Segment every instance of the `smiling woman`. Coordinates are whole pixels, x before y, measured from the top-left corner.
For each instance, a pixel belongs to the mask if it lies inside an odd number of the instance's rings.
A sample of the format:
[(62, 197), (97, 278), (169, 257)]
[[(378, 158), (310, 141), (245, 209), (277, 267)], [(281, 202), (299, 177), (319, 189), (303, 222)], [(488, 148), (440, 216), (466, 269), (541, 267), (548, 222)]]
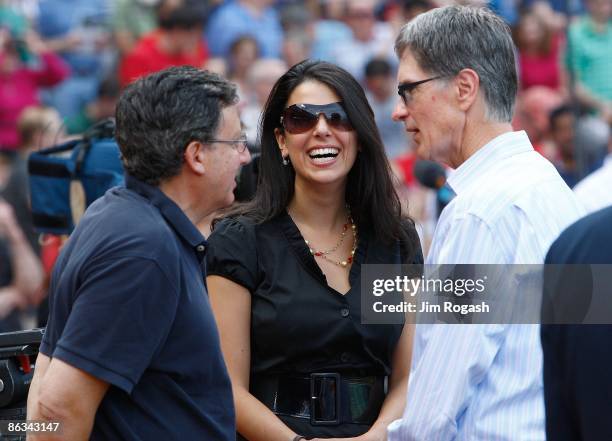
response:
[(207, 259), (209, 292), (233, 386), (239, 439), (289, 441), (302, 435), (308, 438), (353, 437), (364, 435), (363, 440), (383, 439), (387, 424), (402, 413), (410, 363), (412, 327), (399, 325), (361, 325), (360, 273), (362, 265), (374, 263), (411, 263), (423, 260), (413, 222), (401, 216), (399, 200), (392, 186), (390, 169), (371, 110), (361, 87), (346, 71), (329, 63), (306, 61), (292, 67), (275, 85), (264, 110), (261, 138), (262, 146), (258, 188), (254, 200), (233, 209), (213, 230)]
[(348, 174), (354, 165), (358, 151), (356, 134), (337, 94), (328, 86), (318, 81), (310, 80), (298, 85), (291, 94), (281, 118), (281, 127), (277, 127), (274, 132), (283, 158), (290, 160), (295, 172), (295, 187), (326, 185), (325, 190), (329, 192), (332, 184), (340, 187), (332, 191), (343, 197)]

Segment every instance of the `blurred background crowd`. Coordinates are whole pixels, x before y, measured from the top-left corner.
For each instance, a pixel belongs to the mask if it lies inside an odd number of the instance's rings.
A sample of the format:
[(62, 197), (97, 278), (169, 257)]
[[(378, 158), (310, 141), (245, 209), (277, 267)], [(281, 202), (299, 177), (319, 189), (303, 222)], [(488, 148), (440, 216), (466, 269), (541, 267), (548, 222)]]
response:
[[(392, 121), (391, 113), (397, 102), (396, 59), (392, 46), (400, 27), (416, 15), (454, 0), (18, 0), (0, 0), (0, 332), (35, 326), (34, 310), (45, 296), (45, 289), (60, 240), (53, 237), (40, 238), (31, 225), (26, 160), (31, 151), (56, 144), (81, 133), (93, 124), (111, 116), (121, 90), (137, 77), (175, 65), (191, 65), (219, 72), (239, 86), (241, 115), (254, 159), (258, 151), (257, 126), (261, 110), (275, 81), (292, 65), (308, 57), (330, 61), (346, 69), (362, 83), (372, 107), (389, 158), (398, 178), (397, 187), (410, 215), (417, 221), (425, 250), (435, 225), (440, 208), (449, 199), (432, 169), (415, 167), (416, 156), (402, 124)], [(516, 130), (526, 130), (536, 149), (553, 163), (590, 211), (612, 203), (612, 144), (609, 137), (612, 120), (612, 0), (458, 0), (493, 9), (510, 24), (515, 38), (520, 85), (514, 124)], [(243, 199), (251, 195), (256, 165), (241, 174)]]

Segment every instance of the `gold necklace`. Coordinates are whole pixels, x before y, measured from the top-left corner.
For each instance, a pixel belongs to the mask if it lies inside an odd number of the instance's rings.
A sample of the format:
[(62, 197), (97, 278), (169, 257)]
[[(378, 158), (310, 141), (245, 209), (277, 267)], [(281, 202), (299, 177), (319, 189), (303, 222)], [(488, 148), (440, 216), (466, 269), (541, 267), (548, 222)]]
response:
[[(309, 251), (315, 258), (319, 257), (336, 265), (344, 268), (353, 262), (354, 256), (357, 246), (357, 230), (349, 211), (347, 222), (344, 224), (340, 239), (334, 247), (325, 251), (320, 251), (313, 249), (310, 245), (309, 241), (305, 239), (305, 242), (309, 249)], [(353, 246), (350, 254), (345, 261), (338, 261), (330, 258), (327, 256), (338, 249), (344, 240), (344, 238), (349, 227), (350, 227), (353, 235)]]

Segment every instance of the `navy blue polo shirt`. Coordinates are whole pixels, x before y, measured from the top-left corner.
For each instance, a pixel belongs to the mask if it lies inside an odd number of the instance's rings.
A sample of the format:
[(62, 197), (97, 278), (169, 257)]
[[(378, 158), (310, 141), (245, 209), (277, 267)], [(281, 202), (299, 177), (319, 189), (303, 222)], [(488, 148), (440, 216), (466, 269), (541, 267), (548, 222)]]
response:
[(207, 244), (201, 234), (177, 205), (158, 189), (126, 176), (126, 187), (113, 188), (91, 205), (64, 247), (55, 265), (50, 288), (50, 315), (40, 352), (63, 361), (109, 383), (110, 387), (97, 412), (91, 440), (235, 440), (235, 420), (230, 380), (221, 354), (219, 338), (204, 282), (205, 271), (203, 261)]

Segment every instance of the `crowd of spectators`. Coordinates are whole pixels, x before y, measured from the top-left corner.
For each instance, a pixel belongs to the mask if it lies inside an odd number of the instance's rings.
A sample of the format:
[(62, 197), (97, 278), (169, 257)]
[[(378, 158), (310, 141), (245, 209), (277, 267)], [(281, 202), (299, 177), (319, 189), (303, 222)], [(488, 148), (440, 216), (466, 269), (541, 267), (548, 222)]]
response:
[[(261, 110), (276, 79), (292, 65), (305, 58), (319, 58), (342, 66), (362, 83), (380, 129), (387, 153), (399, 178), (402, 195), (410, 201), (411, 213), (424, 226), (425, 245), (435, 222), (435, 196), (418, 185), (411, 171), (415, 161), (410, 138), (400, 123), (391, 121), (391, 113), (397, 101), (395, 78), (397, 63), (392, 44), (401, 25), (420, 13), (455, 0), (26, 0), (0, 0), (0, 203), (0, 287), (0, 322), (18, 310), (28, 311), (41, 297), (46, 279), (40, 274), (40, 245), (27, 214), (27, 182), (25, 159), (31, 150), (57, 143), (69, 136), (80, 134), (94, 123), (112, 115), (121, 89), (138, 77), (174, 65), (192, 65), (221, 73), (238, 85), (243, 121), (252, 152), (257, 152), (257, 127)], [(612, 162), (608, 152), (612, 114), (612, 1), (604, 0), (456, 0), (460, 2), (490, 7), (505, 19), (514, 31), (521, 88), (518, 99), (514, 127), (526, 130), (537, 150), (551, 161), (571, 188), (596, 169), (612, 185), (609, 169)], [(579, 185), (581, 198), (591, 201), (599, 188), (606, 188), (599, 177), (597, 184)], [(26, 270), (32, 282), (23, 286), (22, 273)]]

